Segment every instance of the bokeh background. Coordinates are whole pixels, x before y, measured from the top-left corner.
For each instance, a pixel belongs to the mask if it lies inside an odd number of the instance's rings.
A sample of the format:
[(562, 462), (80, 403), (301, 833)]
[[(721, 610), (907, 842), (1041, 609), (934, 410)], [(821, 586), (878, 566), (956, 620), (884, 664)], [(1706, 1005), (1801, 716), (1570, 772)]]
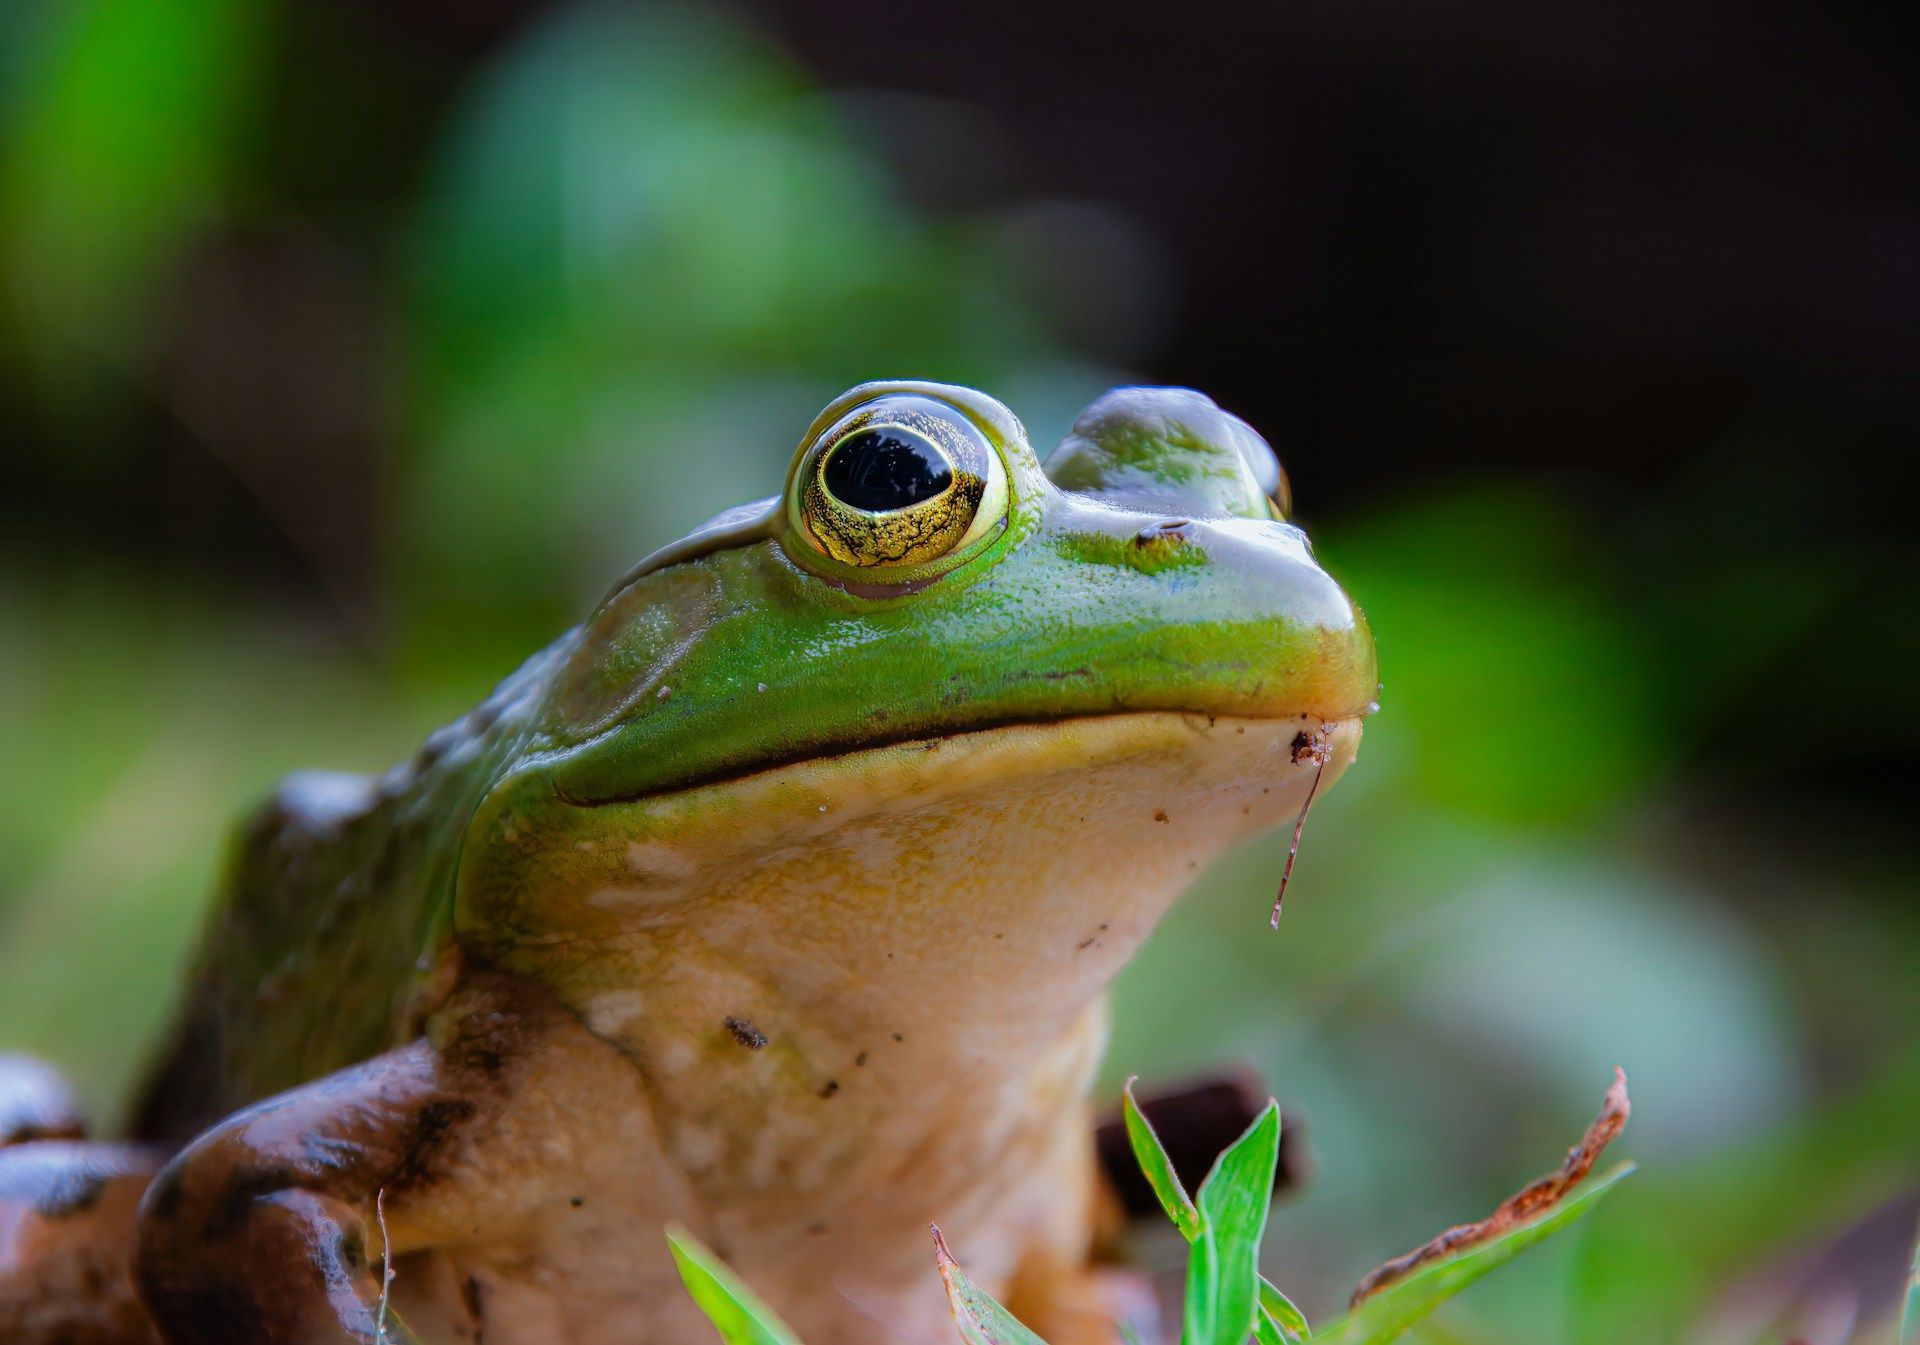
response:
[(1920, 551), (1896, 469), (1920, 431), (1920, 34), (1911, 7), (1773, 0), (1474, 0), (1454, 6), (1282, 3), (890, 5), (864, 0), (689, 9), (473, 0), (10, 0), (0, 15), (0, 1037), (69, 1065), (108, 1116), (156, 1033), (235, 812), (291, 767), (382, 768), (575, 618), (632, 560), (723, 506), (766, 494), (815, 408), (852, 381), (906, 373), (974, 383), (1000, 395), (1050, 444), (1087, 399), (1119, 380), (1193, 383), (1255, 422), (1280, 449), (1322, 559), (1361, 597), (1379, 636), (1385, 690), (1358, 769), (1314, 812), (1280, 936), (1263, 929), (1284, 836), (1220, 863), (1121, 983), (1111, 1073), (1169, 1080), (1252, 1061), (1305, 1127), (1313, 1177), (1275, 1218), (1269, 1270), (1313, 1312), (1329, 1313), (1362, 1271), (1551, 1166), (1591, 1113), (1616, 1061), (1632, 1074), (1639, 1175), (1589, 1226), (1445, 1310), (1432, 1342), (1886, 1341), (1920, 1202), (1920, 926), (1914, 853)]

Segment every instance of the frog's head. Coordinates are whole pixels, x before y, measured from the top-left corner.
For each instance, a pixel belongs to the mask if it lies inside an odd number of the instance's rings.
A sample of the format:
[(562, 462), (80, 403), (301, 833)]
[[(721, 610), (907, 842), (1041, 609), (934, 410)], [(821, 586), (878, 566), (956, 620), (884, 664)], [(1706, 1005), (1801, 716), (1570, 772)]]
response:
[(630, 928), (636, 909), (656, 927), (734, 911), (733, 925), (788, 930), (796, 910), (836, 931), (842, 960), (864, 955), (863, 933), (933, 912), (1115, 966), (1198, 867), (1235, 838), (1293, 817), (1315, 775), (1344, 767), (1377, 690), (1372, 639), (1357, 607), (1314, 560), (1303, 532), (1288, 522), (1286, 481), (1270, 448), (1249, 426), (1191, 390), (1123, 387), (1093, 403), (1043, 465), (1008, 408), (975, 390), (929, 383), (889, 382), (857, 386), (832, 402), (804, 433), (778, 496), (725, 514), (637, 565), (556, 657), (537, 739), (481, 810), (462, 880), (462, 921), (525, 937), (562, 926), (570, 940)]

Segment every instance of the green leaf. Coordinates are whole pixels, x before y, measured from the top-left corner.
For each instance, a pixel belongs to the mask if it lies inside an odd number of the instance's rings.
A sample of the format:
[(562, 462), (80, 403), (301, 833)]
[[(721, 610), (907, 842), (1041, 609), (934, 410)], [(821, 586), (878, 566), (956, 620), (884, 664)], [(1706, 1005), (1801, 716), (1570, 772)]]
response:
[(1349, 1315), (1321, 1329), (1312, 1339), (1332, 1345), (1387, 1345), (1462, 1289), (1589, 1213), (1599, 1200), (1635, 1168), (1627, 1162), (1585, 1184), (1578, 1192), (1535, 1220), (1515, 1227), (1496, 1239), (1429, 1266), (1375, 1294)]
[(681, 1276), (691, 1296), (717, 1330), (725, 1345), (800, 1345), (795, 1335), (708, 1249), (683, 1228), (670, 1228), (666, 1235)]
[(1288, 1340), (1308, 1340), (1312, 1335), (1306, 1315), (1277, 1287), (1262, 1276), (1258, 1285), (1260, 1304), (1263, 1313), (1274, 1321)]
[(1258, 1252), (1267, 1219), (1278, 1152), (1280, 1120), (1277, 1104), (1270, 1102), (1244, 1134), (1218, 1158), (1196, 1197), (1201, 1232), (1192, 1241), (1183, 1314), (1182, 1345), (1243, 1345), (1254, 1328), (1258, 1298)]
[(1302, 1338), (1282, 1327), (1263, 1307), (1257, 1307), (1253, 1327), (1253, 1335), (1257, 1345), (1298, 1345)]
[(947, 1293), (951, 1311), (967, 1345), (1047, 1345), (1044, 1341), (1021, 1323), (1005, 1308), (970, 1279), (952, 1256), (937, 1225), (932, 1227), (936, 1258)]
[(28, 71), (26, 95), (0, 171), (0, 269), (8, 273), (19, 312), (0, 315), (1, 334), (22, 343), (37, 370), (58, 378), (71, 373), (47, 347), (125, 355), (143, 338), (146, 305), (163, 291), (165, 277), (192, 233), (226, 209), (259, 104), (260, 79), (271, 58), (271, 23), (279, 8), (256, 0), (101, 0), (87, 5), (44, 6), (50, 15)]
[(1127, 1135), (1134, 1155), (1151, 1188), (1168, 1216), (1190, 1243), (1199, 1235), (1200, 1218), (1150, 1123), (1140, 1109), (1133, 1095), (1134, 1078), (1129, 1078), (1123, 1090), (1123, 1116)]

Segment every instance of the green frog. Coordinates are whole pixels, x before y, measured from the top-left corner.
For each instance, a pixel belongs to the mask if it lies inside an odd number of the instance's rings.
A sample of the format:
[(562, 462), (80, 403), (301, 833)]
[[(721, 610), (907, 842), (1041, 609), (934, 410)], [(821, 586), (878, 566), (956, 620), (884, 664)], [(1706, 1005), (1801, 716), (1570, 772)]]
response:
[(1089, 1262), (1100, 1200), (1086, 1101), (1106, 1035), (1105, 989), (1198, 870), (1235, 841), (1292, 819), (1350, 762), (1377, 689), (1373, 642), (1359, 609), (1311, 556), (1274, 453), (1248, 425), (1192, 390), (1122, 387), (1093, 402), (1043, 465), (1005, 405), (964, 387), (906, 381), (862, 384), (832, 401), (803, 435), (780, 494), (724, 514), (634, 566), (587, 617), (386, 775), (296, 774), (241, 832), (173, 1033), (122, 1143), (86, 1142), (57, 1078), (24, 1060), (0, 1068), (0, 1334), (11, 1343), (487, 1341), (488, 1345), (663, 1345), (711, 1338), (677, 1280), (661, 1230), (683, 1224), (722, 1255), (812, 1345), (942, 1339), (951, 1331), (925, 1233), (936, 1217), (975, 1277), (1059, 1345), (1112, 1338), (1105, 1282)]

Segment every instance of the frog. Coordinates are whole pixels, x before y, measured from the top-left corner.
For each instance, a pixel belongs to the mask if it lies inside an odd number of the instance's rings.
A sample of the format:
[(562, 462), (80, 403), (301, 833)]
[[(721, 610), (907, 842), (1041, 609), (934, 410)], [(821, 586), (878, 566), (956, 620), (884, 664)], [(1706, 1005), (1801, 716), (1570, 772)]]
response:
[(1088, 1102), (1108, 1035), (1108, 987), (1198, 872), (1236, 842), (1296, 819), (1351, 763), (1378, 689), (1374, 641), (1361, 609), (1319, 563), (1297, 525), (1279, 458), (1253, 427), (1192, 389), (1122, 386), (1093, 401), (1043, 461), (1002, 401), (959, 385), (902, 379), (858, 385), (831, 401), (801, 436), (778, 494), (724, 513), (634, 565), (585, 618), (386, 774), (296, 773), (239, 830), (171, 1031), (119, 1141), (90, 1140), (59, 1077), (23, 1058), (0, 1064), (0, 1336), (11, 1342), (480, 1342), (497, 1345), (663, 1345), (712, 1337), (677, 1278), (664, 1230), (687, 1229), (812, 1345), (950, 1338), (926, 1229), (936, 1219), (975, 1279), (1056, 1345), (1112, 1340), (1113, 1285), (1094, 1257), (1103, 1214)]

